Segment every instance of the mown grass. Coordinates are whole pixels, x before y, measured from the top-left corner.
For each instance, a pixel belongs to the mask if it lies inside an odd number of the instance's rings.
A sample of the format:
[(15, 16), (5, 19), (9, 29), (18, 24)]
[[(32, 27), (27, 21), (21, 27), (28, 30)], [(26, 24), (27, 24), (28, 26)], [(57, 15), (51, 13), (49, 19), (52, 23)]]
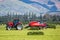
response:
[[(8, 30), (10, 31), (6, 30), (5, 29), (5, 25), (0, 25), (0, 40), (60, 40), (60, 25), (56, 25), (56, 26), (58, 28), (54, 29), (49, 28), (51, 29), (47, 28), (49, 29), (37, 30), (29, 30), (25, 29), (21, 30)], [(27, 35), (28, 32), (38, 32), (36, 31), (40, 32), (40, 31), (44, 33), (44, 35)]]

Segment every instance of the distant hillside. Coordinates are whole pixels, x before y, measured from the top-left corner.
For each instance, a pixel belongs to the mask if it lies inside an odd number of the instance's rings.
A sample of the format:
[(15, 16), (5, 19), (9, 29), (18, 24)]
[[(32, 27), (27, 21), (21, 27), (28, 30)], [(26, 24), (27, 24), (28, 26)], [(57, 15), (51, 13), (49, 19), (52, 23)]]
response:
[(51, 11), (53, 12), (48, 12), (44, 15), (48, 14), (53, 16), (54, 15), (60, 16), (60, 11)]

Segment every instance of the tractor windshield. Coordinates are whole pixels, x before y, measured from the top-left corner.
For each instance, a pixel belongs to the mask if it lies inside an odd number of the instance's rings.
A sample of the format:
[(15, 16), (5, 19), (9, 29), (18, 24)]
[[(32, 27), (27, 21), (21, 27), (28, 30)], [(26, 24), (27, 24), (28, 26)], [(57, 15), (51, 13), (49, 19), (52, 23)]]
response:
[(19, 21), (19, 19), (14, 19), (13, 22), (15, 26)]

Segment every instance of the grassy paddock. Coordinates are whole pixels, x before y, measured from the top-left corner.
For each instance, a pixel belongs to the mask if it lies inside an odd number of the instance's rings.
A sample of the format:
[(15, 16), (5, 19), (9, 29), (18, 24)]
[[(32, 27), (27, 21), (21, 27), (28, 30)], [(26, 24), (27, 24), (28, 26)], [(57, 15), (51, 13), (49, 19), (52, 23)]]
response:
[(34, 32), (34, 30), (29, 30), (25, 29), (21, 30), (9, 30), (11, 31), (5, 30), (5, 25), (0, 25), (0, 40), (60, 40), (60, 25), (56, 25), (57, 28), (55, 29), (50, 29), (52, 28), (48, 29), (39, 30), (35, 30), (36, 33), (36, 31), (40, 32), (40, 31), (44, 33), (44, 35), (27, 35), (28, 32)]

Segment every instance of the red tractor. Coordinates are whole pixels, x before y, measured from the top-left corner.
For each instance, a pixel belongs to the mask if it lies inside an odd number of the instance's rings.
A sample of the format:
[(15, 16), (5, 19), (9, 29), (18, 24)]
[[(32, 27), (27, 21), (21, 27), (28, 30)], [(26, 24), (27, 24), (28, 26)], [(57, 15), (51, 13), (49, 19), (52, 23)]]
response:
[(22, 30), (23, 28), (22, 23), (18, 21), (20, 20), (16, 18), (12, 21), (14, 22), (11, 22), (11, 21), (7, 23), (6, 30), (11, 30), (12, 28), (16, 28), (16, 30)]
[(36, 28), (41, 29), (46, 28), (47, 25), (46, 22), (41, 23), (38, 21), (31, 21), (28, 25), (28, 26), (24, 28), (26, 28), (30, 27), (30, 30), (32, 28)]

